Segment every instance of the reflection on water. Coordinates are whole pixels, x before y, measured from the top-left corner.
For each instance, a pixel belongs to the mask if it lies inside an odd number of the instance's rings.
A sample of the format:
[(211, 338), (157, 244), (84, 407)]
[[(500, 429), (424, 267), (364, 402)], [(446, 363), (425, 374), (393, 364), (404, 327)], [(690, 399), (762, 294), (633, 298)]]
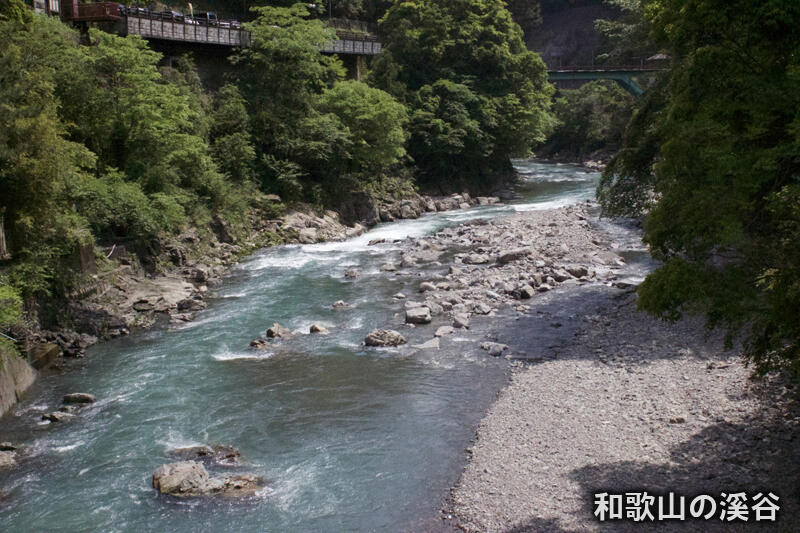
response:
[[(360, 343), (373, 327), (402, 327), (411, 344), (428, 339), (435, 326), (405, 330), (392, 293), (415, 290), (420, 278), (381, 274), (378, 267), (398, 254), (397, 244), (366, 245), (371, 239), (421, 236), (460, 221), (567, 204), (592, 197), (597, 176), (569, 166), (517, 162), (524, 180), (519, 200), (503, 207), (482, 207), (383, 225), (347, 242), (279, 247), (258, 252), (233, 270), (218, 295), (192, 324), (149, 331), (95, 346), (77, 368), (60, 376), (43, 376), (16, 413), (3, 419), (1, 440), (26, 441), (29, 457), (18, 470), (0, 475), (0, 486), (7, 495), (0, 505), (0, 531), (322, 531), (415, 529), (421, 518), (435, 517), (443, 496), (457, 477), (464, 450), (482, 413), (504, 381), (505, 365), (475, 349), (483, 332), (480, 325), (468, 337), (447, 339), (438, 353), (417, 353), (409, 347), (393, 350), (365, 350)], [(177, 502), (156, 496), (149, 479), (169, 448), (202, 443), (230, 443), (240, 448), (247, 467), (269, 481), (267, 489), (250, 502)], [(57, 409), (62, 394), (77, 391), (91, 392), (100, 399), (71, 422), (52, 426), (37, 422), (42, 412)], [(276, 321), (297, 332), (296, 337), (262, 353), (248, 350), (248, 343)], [(365, 275), (354, 283), (343, 278), (343, 271), (357, 265)], [(312, 322), (331, 329), (330, 335), (306, 335)], [(341, 299), (353, 304), (350, 310), (333, 310), (330, 304)]]

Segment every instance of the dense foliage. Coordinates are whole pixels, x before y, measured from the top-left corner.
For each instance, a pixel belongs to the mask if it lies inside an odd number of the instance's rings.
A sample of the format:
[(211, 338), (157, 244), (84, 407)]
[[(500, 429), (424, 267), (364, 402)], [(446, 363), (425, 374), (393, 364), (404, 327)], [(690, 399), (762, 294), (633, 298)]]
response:
[[(191, 226), (206, 235), (223, 226), (227, 235), (242, 236), (247, 228), (249, 207), (262, 207), (263, 193), (279, 193), (285, 202), (304, 201), (335, 208), (353, 192), (352, 198), (414, 191), (413, 173), (427, 182), (460, 186), (474, 177), (485, 186), (488, 178), (510, 170), (509, 156), (526, 154), (534, 142), (542, 139), (553, 123), (548, 107), (552, 90), (539, 57), (524, 48), (520, 30), (501, 0), (460, 0), (413, 2), (358, 1), (337, 3), (333, 15), (364, 14), (365, 18), (383, 16), (387, 54), (378, 60), (372, 84), (344, 80), (345, 70), (338, 57), (319, 53), (337, 35), (321, 18), (324, 5), (279, 1), (251, 10), (252, 45), (235, 53), (231, 75), (212, 93), (204, 86), (190, 57), (171, 58), (169, 66), (138, 36), (121, 37), (90, 28), (83, 35), (52, 17), (34, 15), (18, 0), (6, 0), (0, 12), (0, 229), (7, 237), (9, 257), (3, 257), (0, 285), (11, 287), (28, 303), (65, 297), (82, 279), (77, 263), (98, 246), (124, 245), (152, 267), (165, 242)], [(531, 20), (539, 16), (535, 3), (515, 2)], [(235, 9), (260, 3), (240, 2)], [(196, 11), (212, 5), (197, 2)]]
[(159, 55), (149, 50), (143, 40), (135, 37), (123, 38), (93, 30), (89, 34), (90, 46), (80, 45), (77, 33), (50, 17), (35, 16), (0, 21), (0, 106), (0, 196), (9, 248), (14, 262), (8, 276), (21, 288), (26, 297), (51, 291), (54, 283), (68, 283), (69, 260), (77, 248), (97, 241), (147, 243), (162, 232), (176, 232), (189, 223), (206, 224), (215, 213), (235, 221), (242, 218), (245, 205), (219, 170), (208, 146), (208, 124), (201, 89), (190, 62), (183, 69), (158, 69)]
[(427, 184), (455, 184), (476, 179), (486, 185), (492, 177), (509, 170), (509, 157), (526, 155), (535, 142), (543, 140), (553, 124), (549, 108), (552, 88), (547, 81), (546, 68), (538, 56), (525, 48), (520, 29), (501, 0), (420, 0), (396, 2), (381, 21), (381, 30), (386, 37), (385, 51), (375, 64), (372, 82), (404, 101), (411, 110), (409, 153), (418, 167), (420, 180)]
[(344, 69), (338, 57), (319, 54), (320, 48), (335, 37), (335, 32), (321, 21), (312, 17), (307, 4), (296, 4), (290, 7), (265, 7), (256, 9), (257, 18), (247, 26), (252, 32), (252, 46), (241, 51), (235, 58), (240, 87), (245, 98), (255, 145), (256, 167), (263, 188), (278, 192), (287, 199), (320, 201), (320, 190), (338, 187), (337, 180), (345, 174), (367, 182), (380, 170), (396, 163), (404, 154), (406, 111), (404, 106), (386, 93), (356, 81), (343, 82)]
[(558, 124), (555, 130), (544, 146), (537, 150), (537, 154), (547, 156), (556, 156), (572, 158), (581, 158), (598, 151), (609, 153), (615, 152), (621, 144), (624, 132), (633, 110), (634, 98), (615, 82), (607, 81), (593, 81), (573, 90), (560, 90), (553, 107)]
[(665, 262), (639, 289), (641, 307), (674, 319), (685, 311), (705, 312), (710, 326), (725, 325), (731, 334), (744, 333), (748, 354), (761, 370), (786, 365), (800, 372), (800, 53), (800, 3), (775, 0), (647, 0), (645, 13), (654, 40), (673, 54), (674, 68), (648, 95), (632, 121), (622, 150), (604, 175), (599, 193), (607, 212), (621, 214), (647, 213), (645, 237), (654, 255)]

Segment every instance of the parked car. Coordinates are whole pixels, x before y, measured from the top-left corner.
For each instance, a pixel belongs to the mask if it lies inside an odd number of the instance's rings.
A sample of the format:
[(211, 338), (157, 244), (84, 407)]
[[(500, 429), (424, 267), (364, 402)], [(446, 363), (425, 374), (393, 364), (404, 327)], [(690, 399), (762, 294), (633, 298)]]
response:
[(160, 13), (162, 20), (170, 20), (178, 22), (184, 22), (184, 15), (180, 12), (169, 10), (165, 10)]
[(138, 6), (134, 4), (127, 8), (127, 14), (134, 16), (149, 18), (150, 16), (150, 10), (146, 8)]
[(208, 25), (215, 26), (219, 24), (219, 20), (215, 12), (200, 12), (195, 15), (195, 18), (199, 23)]

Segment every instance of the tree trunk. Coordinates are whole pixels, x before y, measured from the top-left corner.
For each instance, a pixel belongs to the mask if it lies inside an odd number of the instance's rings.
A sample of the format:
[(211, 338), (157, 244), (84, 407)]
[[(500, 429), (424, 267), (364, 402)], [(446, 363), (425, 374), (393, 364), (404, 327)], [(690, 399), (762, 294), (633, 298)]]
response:
[(4, 216), (0, 213), (0, 260), (4, 260), (10, 258), (10, 254), (8, 253), (5, 235), (4, 228)]

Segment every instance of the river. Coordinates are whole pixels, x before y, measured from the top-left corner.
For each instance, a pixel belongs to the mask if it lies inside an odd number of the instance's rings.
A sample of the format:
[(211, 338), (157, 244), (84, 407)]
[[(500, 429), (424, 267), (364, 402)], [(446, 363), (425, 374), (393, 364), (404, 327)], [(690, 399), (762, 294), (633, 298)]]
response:
[[(378, 268), (399, 252), (394, 239), (423, 236), (465, 220), (570, 204), (593, 197), (598, 175), (572, 166), (515, 162), (523, 179), (518, 200), (503, 207), (480, 207), (381, 225), (347, 242), (281, 246), (260, 251), (235, 267), (195, 321), (179, 328), (165, 326), (96, 345), (66, 372), (45, 374), (16, 409), (0, 421), (0, 439), (21, 442), (28, 448), (19, 468), (0, 476), (0, 530), (9, 532), (150, 531), (190, 532), (253, 531), (405, 531), (432, 528), (448, 489), (458, 478), (475, 426), (506, 380), (507, 361), (486, 356), (476, 342), (491, 324), (457, 335), (438, 352), (365, 349), (360, 343), (372, 328), (390, 326), (400, 329), (403, 321), (391, 296), (400, 290), (412, 294), (421, 277), (387, 275)], [(241, 449), (245, 469), (264, 477), (268, 485), (256, 498), (243, 502), (197, 500), (180, 502), (156, 494), (150, 483), (153, 470), (169, 460), (166, 451), (177, 446), (226, 443)], [(330, 335), (298, 335), (269, 352), (250, 351), (247, 344), (275, 321), (303, 334), (313, 322), (331, 329)], [(42, 413), (58, 409), (63, 394), (78, 391), (96, 394), (98, 402), (80, 412), (76, 419), (59, 425), (38, 421)], [(357, 282), (343, 279), (344, 271), (357, 266), (364, 274)], [(430, 332), (407, 330), (411, 344), (430, 338)], [(330, 305), (340, 299), (353, 305), (350, 310), (333, 310)], [(368, 247), (368, 241), (383, 238), (391, 242)]]

